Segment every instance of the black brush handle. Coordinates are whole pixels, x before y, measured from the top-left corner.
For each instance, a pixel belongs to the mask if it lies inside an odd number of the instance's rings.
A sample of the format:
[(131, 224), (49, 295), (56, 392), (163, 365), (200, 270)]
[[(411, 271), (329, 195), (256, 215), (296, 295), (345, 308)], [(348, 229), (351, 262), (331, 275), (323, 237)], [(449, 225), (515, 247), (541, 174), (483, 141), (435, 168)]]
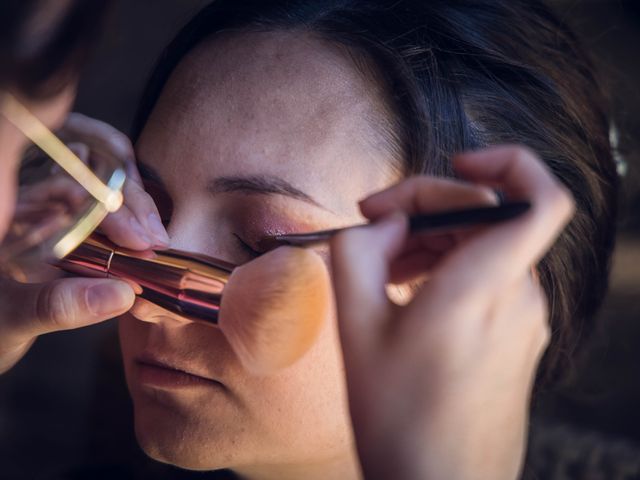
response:
[[(489, 207), (479, 207), (467, 209), (453, 210), (432, 214), (412, 215), (409, 220), (410, 231), (413, 233), (423, 231), (432, 230), (436, 231), (459, 227), (463, 227), (500, 222), (514, 218), (526, 212), (530, 207), (529, 202), (511, 202)], [(260, 241), (260, 248), (266, 251), (282, 245), (288, 245), (301, 247), (314, 245), (328, 241), (331, 237), (345, 228), (353, 228), (352, 226), (334, 229), (297, 234), (286, 234), (266, 237)]]
[(419, 232), (425, 230), (430, 230), (474, 225), (495, 223), (512, 219), (522, 215), (530, 209), (530, 203), (526, 202), (510, 202), (495, 206), (456, 210), (433, 214), (414, 215), (409, 218), (409, 228), (412, 233)]

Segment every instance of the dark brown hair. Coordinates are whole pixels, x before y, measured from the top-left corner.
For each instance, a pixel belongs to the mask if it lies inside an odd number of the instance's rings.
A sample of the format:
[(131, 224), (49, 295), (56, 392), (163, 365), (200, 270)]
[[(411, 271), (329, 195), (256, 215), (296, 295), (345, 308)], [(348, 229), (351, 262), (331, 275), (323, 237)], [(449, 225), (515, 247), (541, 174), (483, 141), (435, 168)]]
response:
[[(607, 105), (591, 63), (574, 34), (539, 0), (223, 0), (216, 1), (201, 11), (180, 32), (161, 57), (144, 94), (134, 126), (134, 138), (139, 135), (173, 69), (192, 48), (204, 40), (223, 31), (307, 31), (331, 43), (346, 47), (354, 58), (364, 58), (375, 70), (387, 94), (390, 110), (395, 113), (393, 150), (401, 153), (405, 174), (453, 175), (450, 160), (455, 153), (496, 144), (523, 144), (535, 151), (575, 196), (578, 214), (539, 265), (539, 274), (550, 303), (552, 340), (542, 367), (542, 376), (549, 377), (565, 368), (583, 336), (592, 330), (594, 316), (606, 289), (616, 221), (618, 179), (610, 145)], [(359, 69), (363, 62), (353, 62)]]
[[(1, 0), (0, 5), (0, 87), (10, 87), (19, 89), (22, 93), (32, 97), (41, 98), (53, 95), (62, 89), (68, 82), (78, 75), (78, 71), (97, 39), (110, 0), (73, 0), (56, 5), (52, 0)], [(46, 19), (35, 22), (37, 16), (47, 9), (51, 11), (61, 10), (60, 16), (52, 14), (50, 24), (44, 24)]]

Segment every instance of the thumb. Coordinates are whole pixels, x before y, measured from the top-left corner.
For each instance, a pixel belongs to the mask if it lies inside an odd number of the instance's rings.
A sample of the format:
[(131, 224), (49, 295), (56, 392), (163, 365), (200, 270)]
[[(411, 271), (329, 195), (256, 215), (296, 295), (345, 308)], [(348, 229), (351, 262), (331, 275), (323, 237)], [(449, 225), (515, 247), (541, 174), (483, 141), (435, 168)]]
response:
[(27, 338), (32, 338), (45, 333), (82, 327), (108, 319), (123, 313), (131, 308), (135, 299), (134, 291), (126, 282), (104, 279), (73, 278), (57, 280), (49, 283), (34, 285), (26, 285), (16, 284), (10, 287), (9, 301), (10, 309), (10, 334)]
[(388, 280), (390, 262), (400, 253), (407, 234), (408, 224), (406, 216), (400, 213), (395, 213), (370, 226), (348, 229), (336, 235), (331, 241), (331, 256), (333, 281), (341, 340), (345, 356), (370, 347), (376, 341), (378, 333), (387, 316), (391, 304), (386, 293), (385, 286)]

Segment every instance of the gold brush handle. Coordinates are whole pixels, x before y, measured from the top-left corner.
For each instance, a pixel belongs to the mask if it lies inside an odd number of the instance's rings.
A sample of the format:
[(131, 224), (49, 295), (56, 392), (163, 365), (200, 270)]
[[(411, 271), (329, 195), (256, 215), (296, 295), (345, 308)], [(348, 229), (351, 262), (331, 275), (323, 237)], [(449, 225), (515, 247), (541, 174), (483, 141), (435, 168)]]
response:
[(174, 313), (194, 321), (217, 324), (223, 290), (235, 266), (227, 262), (203, 255), (176, 250), (149, 251), (139, 252), (120, 249), (102, 237), (93, 236), (56, 264), (60, 268), (69, 272), (81, 275), (118, 278), (138, 285), (142, 291), (139, 296)]

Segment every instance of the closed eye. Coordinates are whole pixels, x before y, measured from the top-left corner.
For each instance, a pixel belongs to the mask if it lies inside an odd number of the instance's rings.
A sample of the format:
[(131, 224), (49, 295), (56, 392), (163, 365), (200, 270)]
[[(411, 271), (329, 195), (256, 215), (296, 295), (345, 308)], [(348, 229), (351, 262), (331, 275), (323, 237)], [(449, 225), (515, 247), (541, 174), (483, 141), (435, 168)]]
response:
[(236, 239), (238, 244), (242, 250), (252, 258), (256, 258), (261, 255), (265, 253), (266, 252), (259, 251), (253, 248), (238, 235), (234, 233), (233, 235)]

